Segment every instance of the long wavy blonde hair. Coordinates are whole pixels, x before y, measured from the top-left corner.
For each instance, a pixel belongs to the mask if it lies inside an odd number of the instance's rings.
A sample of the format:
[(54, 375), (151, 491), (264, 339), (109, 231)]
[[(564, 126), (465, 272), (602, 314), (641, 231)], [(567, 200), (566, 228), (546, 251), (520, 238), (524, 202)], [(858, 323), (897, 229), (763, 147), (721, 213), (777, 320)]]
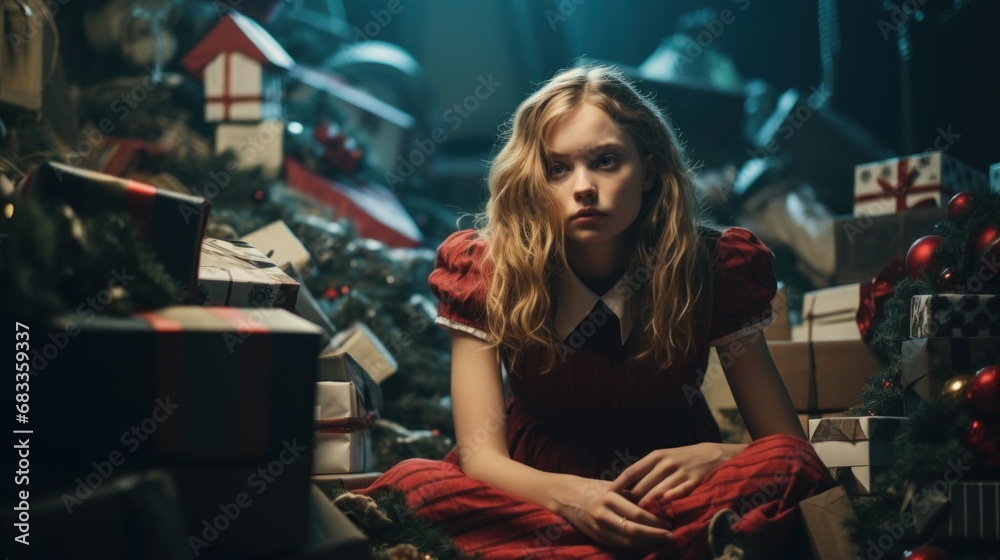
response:
[(560, 358), (557, 349), (561, 343), (554, 330), (555, 282), (566, 266), (563, 210), (548, 179), (549, 160), (544, 138), (574, 110), (586, 102), (602, 109), (633, 137), (642, 158), (651, 155), (656, 176), (652, 188), (644, 192), (640, 213), (630, 228), (635, 238), (626, 256), (626, 270), (647, 281), (629, 299), (638, 332), (638, 350), (631, 360), (655, 359), (662, 367), (687, 364), (696, 352), (695, 321), (711, 296), (711, 274), (707, 274), (707, 257), (695, 221), (697, 206), (691, 184), (687, 159), (668, 122), (653, 102), (639, 93), (621, 73), (608, 67), (586, 67), (562, 71), (527, 98), (518, 108), (502, 136), (502, 147), (492, 161), (488, 180), (490, 196), (485, 211), (476, 216), (476, 228), (487, 245), (485, 257), (492, 268), (486, 298), (486, 323), (494, 342), (510, 367), (527, 348), (537, 347), (543, 349), (543, 371), (550, 371)]

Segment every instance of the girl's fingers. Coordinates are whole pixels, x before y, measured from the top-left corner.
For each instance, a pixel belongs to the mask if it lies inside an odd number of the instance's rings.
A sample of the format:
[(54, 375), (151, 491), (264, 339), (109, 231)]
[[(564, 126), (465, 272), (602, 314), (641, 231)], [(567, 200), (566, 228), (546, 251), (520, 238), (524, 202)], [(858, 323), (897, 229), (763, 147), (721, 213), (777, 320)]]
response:
[(667, 527), (667, 522), (663, 519), (627, 500), (619, 495), (612, 493), (610, 497), (611, 501), (609, 508), (613, 518), (609, 523), (613, 524), (615, 530), (618, 530), (620, 522), (623, 517), (629, 521), (625, 525), (636, 524), (649, 527), (659, 528), (663, 528)]
[[(638, 496), (647, 497), (653, 489), (662, 486), (663, 482), (669, 479), (677, 473), (677, 466), (672, 464), (664, 465), (660, 463), (648, 473), (631, 488), (632, 492)], [(639, 503), (643, 503), (646, 499), (640, 499)]]
[(664, 478), (655, 486), (645, 493), (639, 501), (640, 506), (652, 500), (661, 500), (664, 495), (668, 492), (686, 482), (686, 476), (679, 471), (675, 471), (671, 475)]
[(696, 488), (697, 484), (694, 480), (688, 480), (667, 491), (662, 495), (661, 500), (667, 502), (682, 498), (688, 495)]
[(615, 478), (608, 489), (613, 492), (619, 493), (623, 490), (630, 488), (634, 482), (642, 479), (656, 464), (654, 461), (647, 460), (648, 456), (641, 459), (627, 468)]

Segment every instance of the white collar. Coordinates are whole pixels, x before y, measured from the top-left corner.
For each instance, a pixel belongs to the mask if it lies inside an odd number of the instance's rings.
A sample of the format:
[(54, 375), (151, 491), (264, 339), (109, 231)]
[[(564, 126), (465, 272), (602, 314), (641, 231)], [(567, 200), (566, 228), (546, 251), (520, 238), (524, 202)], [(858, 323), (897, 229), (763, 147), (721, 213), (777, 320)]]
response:
[(556, 333), (560, 340), (565, 340), (581, 322), (586, 318), (598, 301), (602, 301), (618, 318), (620, 325), (621, 344), (624, 345), (632, 329), (633, 318), (627, 298), (636, 291), (629, 286), (624, 275), (604, 296), (598, 296), (585, 286), (568, 265), (564, 267), (565, 273), (557, 281), (558, 298), (559, 302), (554, 321)]

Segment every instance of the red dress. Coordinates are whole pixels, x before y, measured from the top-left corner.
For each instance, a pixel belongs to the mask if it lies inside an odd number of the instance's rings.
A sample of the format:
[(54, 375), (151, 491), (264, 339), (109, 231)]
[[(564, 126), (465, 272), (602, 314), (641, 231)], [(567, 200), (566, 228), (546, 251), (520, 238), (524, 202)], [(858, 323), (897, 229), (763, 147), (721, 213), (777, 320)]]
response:
[[(538, 469), (609, 480), (652, 450), (721, 441), (720, 432), (699, 390), (710, 346), (719, 346), (764, 326), (770, 321), (770, 302), (775, 293), (772, 253), (749, 231), (732, 227), (723, 233), (703, 228), (702, 238), (715, 258), (712, 314), (698, 334), (701, 350), (688, 366), (669, 369), (625, 364), (626, 355), (634, 350), (636, 327), (622, 345), (621, 323), (604, 301), (598, 301), (588, 319), (599, 313), (608, 319), (598, 326), (585, 318), (569, 337), (584, 333), (553, 371), (540, 376), (537, 357), (528, 352), (515, 364), (509, 364), (508, 443), (511, 458)], [(628, 552), (599, 546), (556, 514), (464, 475), (454, 451), (443, 461), (408, 459), (388, 470), (365, 494), (390, 486), (404, 490), (409, 507), (442, 525), (459, 548), (491, 558), (627, 558)], [(710, 518), (720, 509), (731, 508), (742, 516), (733, 529), (773, 548), (766, 557), (780, 556), (790, 524), (797, 514), (797, 502), (831, 486), (830, 476), (807, 442), (787, 436), (771, 436), (759, 439), (715, 470), (687, 497), (644, 507), (671, 521), (675, 540), (647, 558), (710, 558), (706, 532)], [(485, 243), (473, 230), (463, 230), (452, 235), (439, 247), (436, 266), (428, 281), (439, 302), (439, 323), (485, 336), (484, 308), (485, 286), (480, 280)]]

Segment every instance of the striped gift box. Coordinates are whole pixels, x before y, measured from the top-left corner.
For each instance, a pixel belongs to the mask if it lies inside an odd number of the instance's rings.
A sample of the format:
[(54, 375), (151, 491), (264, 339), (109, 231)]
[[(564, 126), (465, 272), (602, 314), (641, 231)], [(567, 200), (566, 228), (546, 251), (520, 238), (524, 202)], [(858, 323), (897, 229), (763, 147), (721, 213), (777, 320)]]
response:
[(938, 529), (938, 535), (958, 538), (1000, 540), (1000, 490), (1000, 482), (968, 482), (952, 484), (948, 486), (948, 515)]

